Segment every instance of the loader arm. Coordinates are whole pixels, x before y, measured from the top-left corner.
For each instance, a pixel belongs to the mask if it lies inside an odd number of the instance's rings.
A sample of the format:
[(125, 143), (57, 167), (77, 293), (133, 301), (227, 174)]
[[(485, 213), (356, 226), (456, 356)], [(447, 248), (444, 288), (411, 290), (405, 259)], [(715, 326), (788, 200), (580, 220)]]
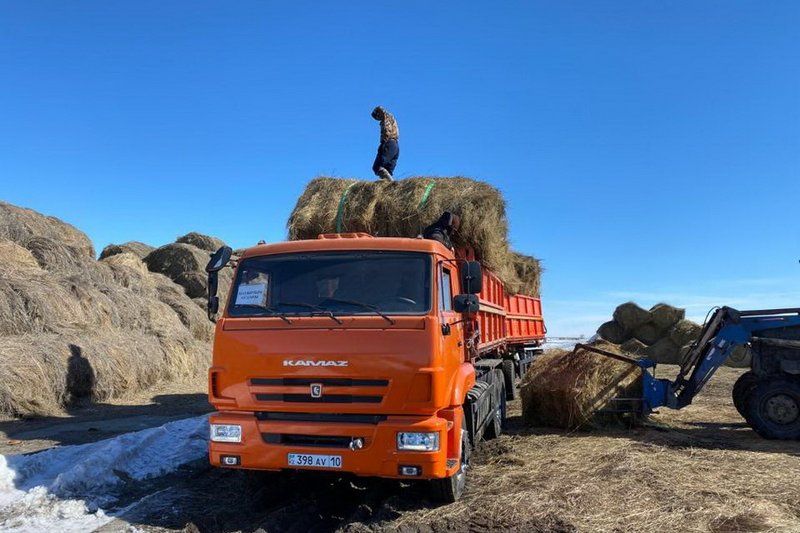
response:
[(800, 325), (800, 308), (739, 311), (729, 307), (718, 308), (706, 323), (700, 335), (684, 357), (679, 374), (674, 381), (662, 380), (655, 380), (660, 386), (645, 388), (646, 402), (651, 409), (663, 406), (678, 409), (690, 404), (711, 378), (720, 366), (724, 364), (735, 348), (747, 344), (755, 332), (776, 328), (796, 326)]

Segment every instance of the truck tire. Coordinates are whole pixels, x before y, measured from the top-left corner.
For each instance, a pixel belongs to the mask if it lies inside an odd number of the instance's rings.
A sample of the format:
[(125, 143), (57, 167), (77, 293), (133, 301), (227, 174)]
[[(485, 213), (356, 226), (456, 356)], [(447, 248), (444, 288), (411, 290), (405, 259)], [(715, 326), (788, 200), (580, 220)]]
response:
[(516, 377), (515, 364), (513, 360), (505, 359), (502, 363), (501, 367), (505, 384), (505, 394), (506, 400), (511, 401), (516, 400), (516, 389), (515, 385)]
[(432, 480), (430, 486), (432, 498), (437, 501), (447, 503), (452, 503), (460, 499), (464, 491), (466, 484), (466, 476), (469, 466), (469, 462), (471, 454), (471, 446), (465, 417), (462, 417), (461, 434), (461, 449), (459, 470), (454, 475), (447, 478), (437, 479)]
[(496, 438), (501, 435), (506, 422), (507, 404), (507, 395), (502, 381), (497, 382), (501, 388), (500, 392), (498, 396), (500, 404), (496, 408), (491, 420), (488, 424), (486, 429), (485, 436), (487, 440)]
[(758, 434), (767, 439), (790, 440), (800, 440), (800, 380), (788, 377), (775, 377), (759, 381), (751, 390), (746, 405), (746, 419), (748, 423)]
[(732, 398), (735, 407), (741, 416), (746, 418), (747, 408), (747, 401), (754, 386), (758, 383), (759, 379), (751, 370), (741, 375), (734, 384), (732, 391)]

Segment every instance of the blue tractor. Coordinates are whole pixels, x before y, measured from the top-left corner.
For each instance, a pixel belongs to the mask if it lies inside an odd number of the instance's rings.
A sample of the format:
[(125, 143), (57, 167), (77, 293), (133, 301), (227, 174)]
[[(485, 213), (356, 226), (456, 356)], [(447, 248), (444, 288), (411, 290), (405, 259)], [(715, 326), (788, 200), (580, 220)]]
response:
[(706, 322), (699, 337), (684, 355), (679, 374), (675, 380), (657, 379), (653, 374), (656, 362), (646, 359), (638, 360), (587, 346), (582, 347), (609, 357), (626, 361), (641, 367), (643, 376), (643, 395), (634, 402), (631, 410), (645, 416), (661, 406), (679, 410), (688, 405), (738, 346), (748, 346), (752, 354), (751, 368), (735, 382), (732, 393), (734, 405), (753, 430), (767, 439), (800, 440), (800, 308), (740, 311), (727, 306), (716, 309)]

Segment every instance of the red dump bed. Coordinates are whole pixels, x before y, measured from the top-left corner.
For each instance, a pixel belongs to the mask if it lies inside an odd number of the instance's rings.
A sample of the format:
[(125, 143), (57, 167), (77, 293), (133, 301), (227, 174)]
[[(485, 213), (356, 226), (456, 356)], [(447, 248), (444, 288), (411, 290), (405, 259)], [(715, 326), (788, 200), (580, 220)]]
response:
[(483, 273), (483, 289), (479, 296), (481, 307), (478, 315), (481, 337), (479, 349), (482, 353), (509, 346), (522, 345), (539, 345), (544, 340), (546, 332), (542, 314), (541, 302), (539, 298), (522, 295), (510, 295), (506, 294), (502, 281), (485, 267)]

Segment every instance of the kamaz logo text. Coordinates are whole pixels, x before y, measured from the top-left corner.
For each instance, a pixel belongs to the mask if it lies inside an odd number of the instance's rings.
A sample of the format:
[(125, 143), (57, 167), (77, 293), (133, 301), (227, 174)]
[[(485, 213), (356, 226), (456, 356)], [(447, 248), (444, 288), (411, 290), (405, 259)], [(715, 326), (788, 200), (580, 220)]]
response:
[(283, 366), (294, 367), (345, 367), (349, 365), (349, 361), (343, 360), (336, 361), (330, 360), (318, 361), (310, 360), (283, 360)]

